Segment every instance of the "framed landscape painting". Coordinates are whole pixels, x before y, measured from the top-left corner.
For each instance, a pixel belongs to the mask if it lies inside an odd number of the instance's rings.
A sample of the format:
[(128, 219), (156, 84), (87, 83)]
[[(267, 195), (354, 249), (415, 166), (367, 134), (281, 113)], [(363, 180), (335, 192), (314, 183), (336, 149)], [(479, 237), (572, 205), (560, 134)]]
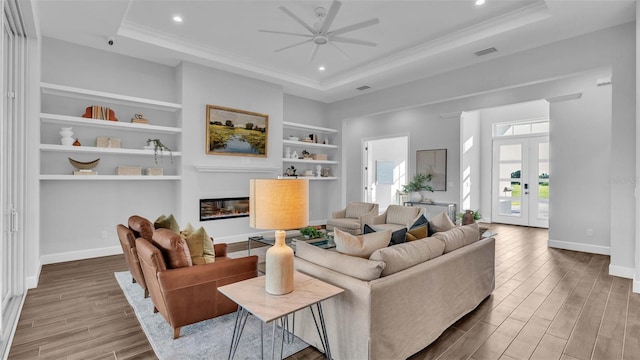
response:
[(268, 121), (268, 115), (213, 105), (207, 105), (206, 112), (207, 112), (206, 121), (207, 128), (206, 141), (206, 154), (217, 155), (249, 156), (256, 157), (267, 157)]
[(447, 149), (438, 149), (436, 150), (418, 150), (416, 153), (416, 169), (417, 173), (432, 174), (432, 179), (428, 184), (433, 187), (434, 191), (446, 191), (447, 183)]

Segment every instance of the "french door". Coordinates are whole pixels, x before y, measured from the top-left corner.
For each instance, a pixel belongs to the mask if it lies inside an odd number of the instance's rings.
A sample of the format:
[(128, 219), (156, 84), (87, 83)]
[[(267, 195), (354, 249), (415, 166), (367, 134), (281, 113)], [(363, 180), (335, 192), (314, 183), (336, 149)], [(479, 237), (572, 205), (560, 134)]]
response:
[(550, 185), (549, 172), (549, 139), (547, 135), (537, 137), (523, 137), (504, 139), (494, 139), (493, 144), (493, 169), (492, 208), (492, 222), (528, 226), (548, 228), (549, 212), (549, 189)]

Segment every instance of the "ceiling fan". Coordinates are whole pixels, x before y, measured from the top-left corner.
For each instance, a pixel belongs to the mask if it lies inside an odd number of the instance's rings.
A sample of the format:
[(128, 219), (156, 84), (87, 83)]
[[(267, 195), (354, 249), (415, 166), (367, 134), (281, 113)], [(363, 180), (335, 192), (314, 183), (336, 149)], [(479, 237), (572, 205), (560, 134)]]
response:
[(284, 6), (278, 8), (311, 33), (305, 34), (271, 30), (266, 30), (260, 29), (259, 32), (305, 37), (305, 40), (282, 48), (276, 49), (275, 52), (279, 52), (288, 49), (308, 43), (312, 43), (313, 47), (309, 58), (309, 62), (313, 61), (317, 53), (320, 46), (328, 44), (332, 46), (348, 59), (348, 55), (334, 43), (345, 43), (375, 47), (378, 43), (367, 41), (340, 36), (340, 35), (374, 25), (379, 24), (379, 19), (375, 18), (330, 31), (331, 26), (342, 4), (339, 0), (334, 0), (331, 5), (328, 11), (322, 7), (315, 8), (315, 14), (318, 20), (315, 24), (309, 25)]

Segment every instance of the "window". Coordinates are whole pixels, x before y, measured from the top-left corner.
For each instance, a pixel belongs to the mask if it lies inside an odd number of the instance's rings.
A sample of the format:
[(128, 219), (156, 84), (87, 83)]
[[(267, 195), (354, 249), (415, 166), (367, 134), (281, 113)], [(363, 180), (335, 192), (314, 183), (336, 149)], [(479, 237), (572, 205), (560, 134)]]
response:
[(544, 118), (542, 119), (538, 119), (506, 122), (494, 123), (493, 136), (496, 137), (503, 137), (536, 134), (549, 134), (549, 118)]

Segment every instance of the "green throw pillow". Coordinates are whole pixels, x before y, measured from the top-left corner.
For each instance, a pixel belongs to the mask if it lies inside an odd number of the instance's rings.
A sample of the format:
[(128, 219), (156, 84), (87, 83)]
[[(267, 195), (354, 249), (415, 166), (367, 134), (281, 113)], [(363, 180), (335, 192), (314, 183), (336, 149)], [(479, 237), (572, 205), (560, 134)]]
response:
[(187, 244), (189, 249), (193, 265), (199, 265), (215, 262), (215, 255), (213, 242), (203, 227), (194, 230), (190, 223), (189, 223), (181, 233)]
[(180, 233), (180, 228), (176, 220), (172, 214), (171, 213), (168, 217), (163, 214), (155, 220), (154, 224), (154, 228), (156, 229), (161, 228), (165, 228), (177, 233)]

